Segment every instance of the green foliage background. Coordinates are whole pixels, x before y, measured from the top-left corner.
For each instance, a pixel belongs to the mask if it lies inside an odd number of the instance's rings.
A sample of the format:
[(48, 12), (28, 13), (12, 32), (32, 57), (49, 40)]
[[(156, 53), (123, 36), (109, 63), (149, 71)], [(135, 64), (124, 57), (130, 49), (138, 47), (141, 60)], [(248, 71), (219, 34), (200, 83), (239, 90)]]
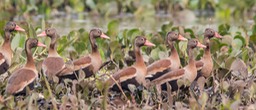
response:
[[(96, 78), (88, 79), (81, 78), (76, 82), (77, 86), (73, 88), (69, 88), (62, 84), (50, 85), (53, 94), (57, 101), (60, 105), (70, 103), (72, 108), (89, 109), (101, 108), (105, 109), (111, 106), (106, 103), (106, 97), (96, 96), (97, 92), (103, 93), (103, 82), (109, 75), (126, 66), (132, 65), (134, 61), (132, 57), (128, 52), (132, 50), (133, 39), (138, 35), (142, 35), (146, 36), (148, 40), (156, 44), (156, 47), (150, 48), (142, 48), (143, 57), (147, 65), (159, 59), (167, 57), (169, 49), (165, 46), (165, 36), (168, 31), (177, 31), (187, 38), (198, 38), (202, 43), (204, 29), (210, 25), (224, 37), (221, 40), (217, 39), (211, 39), (211, 51), (214, 64), (214, 71), (207, 85), (219, 87), (216, 91), (222, 98), (221, 103), (211, 100), (218, 97), (217, 95), (210, 98), (206, 96), (198, 101), (204, 103), (201, 108), (212, 109), (233, 109), (234, 106), (249, 107), (253, 105), (255, 101), (256, 84), (254, 80), (255, 76), (256, 62), (255, 56), (256, 34), (255, 0), (0, 0), (0, 32), (3, 37), (3, 28), (7, 21), (19, 21), (16, 23), (27, 31), (24, 33), (13, 33), (12, 48), (15, 53), (10, 71), (11, 72), (16, 68), (22, 66), (26, 61), (24, 49), (24, 43), (27, 37), (36, 37), (37, 34), (48, 27), (58, 27), (58, 31), (61, 36), (58, 42), (58, 51), (65, 60), (75, 59), (89, 53), (91, 48), (88, 38), (89, 29), (94, 27), (101, 28), (112, 39), (108, 40), (96, 39), (103, 61), (114, 61), (97, 73)], [(0, 106), (1, 109), (15, 109), (38, 108), (38, 104), (32, 102), (38, 99), (38, 93), (42, 93), (46, 99), (47, 103), (51, 101), (50, 93), (45, 83), (44, 79), (40, 77), (39, 82), (41, 85), (33, 91), (28, 96), (17, 102), (14, 101), (14, 97), (6, 96), (4, 92), (6, 81), (0, 84), (1, 91)], [(174, 20), (167, 16), (173, 16), (177, 13), (181, 13), (185, 10), (189, 10), (195, 13), (199, 21), (191, 26), (187, 24), (180, 25), (176, 24)], [(183, 66), (187, 65), (186, 42), (180, 42), (175, 45), (178, 50)], [(237, 59), (241, 59), (248, 72), (242, 72), (238, 75), (232, 73), (232, 65)], [(40, 68), (40, 63), (47, 55), (47, 49), (38, 48), (34, 50), (34, 56), (39, 70)], [(148, 99), (154, 101), (154, 92), (145, 90), (143, 99), (140, 104), (135, 107), (153, 109), (156, 105), (150, 106), (142, 102)], [(198, 49), (195, 53), (196, 59), (200, 59), (203, 54), (203, 50)], [(48, 45), (51, 40), (48, 38), (40, 38), (40, 41)], [(183, 102), (189, 107), (189, 103), (185, 103), (189, 98), (177, 99), (177, 102)], [(247, 84), (243, 90), (238, 89), (243, 83)], [(176, 9), (175, 6), (181, 6), (182, 9)], [(233, 89), (235, 89), (233, 95), (230, 95)], [(50, 106), (45, 104), (42, 108)], [(2, 36), (0, 42), (4, 42)], [(213, 14), (203, 14), (213, 12)], [(208, 20), (210, 17), (214, 21)], [(73, 93), (69, 94), (71, 90)], [(192, 107), (196, 105), (190, 105)]]

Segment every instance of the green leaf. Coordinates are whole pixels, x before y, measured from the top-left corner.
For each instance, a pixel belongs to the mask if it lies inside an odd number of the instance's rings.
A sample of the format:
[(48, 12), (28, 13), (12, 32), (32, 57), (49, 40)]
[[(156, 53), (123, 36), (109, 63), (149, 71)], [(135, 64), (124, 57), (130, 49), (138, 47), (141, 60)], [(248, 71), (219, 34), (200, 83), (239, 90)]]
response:
[(139, 29), (135, 28), (130, 30), (127, 32), (127, 40), (129, 41), (128, 44), (128, 45), (132, 46), (130, 45), (133, 45), (133, 41), (137, 35), (138, 36), (142, 34), (142, 33)]
[(219, 24), (218, 30), (221, 35), (225, 35), (230, 33), (228, 32), (230, 29), (230, 25), (228, 24), (221, 24), (220, 26)]
[(250, 36), (250, 40), (248, 40), (256, 45), (256, 34), (254, 34)]
[(237, 38), (233, 40), (232, 45), (233, 49), (235, 49), (240, 50), (240, 49), (243, 45), (243, 41), (239, 38)]
[(96, 80), (96, 86), (99, 91), (102, 91), (104, 87), (104, 85), (102, 81), (98, 80)]
[(196, 38), (194, 34), (194, 31), (192, 29), (188, 29), (188, 28), (184, 30), (186, 34), (187, 33), (190, 33), (190, 37), (192, 38)]
[(115, 40), (117, 35), (118, 35), (119, 29), (119, 21), (117, 20), (113, 20), (109, 22), (108, 25), (108, 29), (107, 34), (111, 39)]
[(252, 30), (252, 32), (255, 36), (256, 34), (256, 25), (253, 25)]
[(160, 50), (159, 48), (156, 48), (151, 51), (150, 56), (155, 60), (159, 59), (159, 54), (157, 54), (161, 51)]
[(24, 45), (25, 41), (25, 37), (21, 37), (23, 36), (19, 33), (15, 34), (15, 35), (12, 40), (11, 44), (12, 50), (16, 49), (18, 47), (24, 47), (25, 43)]
[(242, 41), (242, 46), (246, 45), (246, 42), (244, 37), (240, 35), (236, 35), (234, 38), (234, 39), (238, 39)]
[(86, 46), (84, 42), (80, 41), (81, 42), (74, 43), (73, 45), (76, 50), (78, 53), (82, 53), (86, 48)]
[(96, 3), (95, 5), (94, 0), (86, 0), (86, 5), (88, 5), (91, 9), (95, 9), (96, 7)]
[(172, 27), (173, 23), (172, 22), (168, 22), (170, 23), (164, 24), (162, 25), (161, 30), (166, 33), (170, 31), (171, 29), (172, 31)]

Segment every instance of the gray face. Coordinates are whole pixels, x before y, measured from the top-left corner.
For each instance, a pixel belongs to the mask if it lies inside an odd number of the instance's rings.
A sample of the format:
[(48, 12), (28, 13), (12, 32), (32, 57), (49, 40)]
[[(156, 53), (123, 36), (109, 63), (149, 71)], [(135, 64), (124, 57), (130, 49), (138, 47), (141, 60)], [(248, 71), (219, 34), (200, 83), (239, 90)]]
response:
[(17, 23), (12, 22), (8, 22), (5, 27), (5, 31), (6, 30), (11, 32), (15, 30), (16, 24)]
[(139, 47), (143, 46), (145, 44), (146, 40), (146, 38), (142, 36), (137, 36), (135, 39), (135, 45)]
[(93, 29), (89, 32), (94, 36), (92, 37), (97, 38), (101, 36), (102, 32), (100, 29)]
[(178, 40), (179, 34), (177, 32), (171, 31), (173, 32), (168, 32), (167, 34), (167, 38), (168, 42), (170, 42)]
[(56, 29), (54, 28), (49, 28), (45, 30), (47, 37), (48, 35), (51, 39), (56, 33)]
[(26, 42), (26, 44), (29, 49), (37, 47), (38, 41), (36, 38), (28, 38)]
[(204, 30), (206, 31), (205, 32), (204, 35), (209, 38), (211, 38), (215, 36), (215, 31), (213, 29), (209, 28), (208, 28)]
[(198, 41), (194, 39), (192, 39), (188, 41), (188, 46), (187, 44), (188, 48), (193, 48), (197, 47)]

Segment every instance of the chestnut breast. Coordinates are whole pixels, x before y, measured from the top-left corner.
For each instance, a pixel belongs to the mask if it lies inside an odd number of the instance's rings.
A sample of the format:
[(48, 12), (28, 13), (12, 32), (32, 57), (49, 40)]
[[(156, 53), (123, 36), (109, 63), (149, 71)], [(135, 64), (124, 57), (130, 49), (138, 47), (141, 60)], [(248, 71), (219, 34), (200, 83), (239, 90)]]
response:
[(145, 77), (147, 73), (147, 71), (146, 66), (140, 67), (142, 66), (138, 67), (134, 66), (132, 67), (136, 68), (137, 72), (136, 70), (136, 80), (140, 83), (144, 84), (145, 82)]
[(185, 73), (184, 78), (188, 79), (190, 82), (193, 82), (195, 79), (197, 75), (197, 68), (193, 65), (186, 65), (188, 66), (184, 67)]
[(93, 65), (93, 71), (94, 73), (98, 71), (102, 63), (102, 62), (100, 54), (91, 54), (89, 55), (91, 59), (91, 65)]
[(11, 60), (13, 56), (13, 54), (12, 50), (7, 49), (5, 48), (1, 48), (0, 51), (3, 55), (6, 60), (8, 65), (12, 64), (11, 63)]
[(211, 74), (213, 68), (213, 64), (212, 59), (210, 55), (206, 55), (200, 60), (204, 63), (202, 69), (201, 68), (201, 73), (202, 73), (204, 77), (209, 77)]
[(171, 58), (171, 64), (172, 62), (171, 66), (171, 70), (175, 70), (180, 68), (180, 59), (178, 58)]

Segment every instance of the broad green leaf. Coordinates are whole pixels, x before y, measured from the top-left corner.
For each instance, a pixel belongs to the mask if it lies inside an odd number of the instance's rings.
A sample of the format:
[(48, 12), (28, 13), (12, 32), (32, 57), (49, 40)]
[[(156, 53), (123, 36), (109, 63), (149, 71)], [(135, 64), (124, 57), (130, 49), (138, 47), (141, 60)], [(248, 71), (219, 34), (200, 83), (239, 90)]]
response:
[(234, 39), (238, 39), (242, 41), (242, 46), (246, 45), (246, 42), (244, 37), (240, 35), (236, 35), (234, 38)]
[(151, 51), (150, 56), (155, 60), (159, 59), (159, 54), (157, 54), (161, 51), (160, 50), (159, 48), (156, 48)]
[(253, 25), (252, 30), (252, 32), (255, 36), (256, 32), (256, 25)]
[(221, 24), (220, 26), (219, 24), (218, 30), (219, 34), (224, 35), (229, 34), (230, 26), (229, 24)]
[(256, 34), (254, 34), (250, 36), (250, 40), (249, 41), (255, 44), (253, 45), (256, 45)]
[(87, 4), (90, 8), (95, 9), (96, 8), (96, 4), (95, 4), (94, 0), (86, 0), (86, 6)]
[(186, 28), (188, 29), (183, 30), (186, 32), (184, 33), (190, 33), (190, 37), (192, 38), (196, 38), (192, 29)]
[(107, 34), (111, 39), (115, 40), (117, 35), (118, 35), (119, 27), (119, 21), (117, 20), (113, 20), (109, 22), (108, 25), (108, 30)]
[(164, 24), (162, 25), (161, 30), (166, 33), (172, 30), (172, 26), (173, 24), (174, 23), (170, 22), (166, 24)]
[(237, 38), (233, 40), (232, 45), (233, 49), (235, 49), (240, 50), (240, 49), (243, 45), (243, 41)]

